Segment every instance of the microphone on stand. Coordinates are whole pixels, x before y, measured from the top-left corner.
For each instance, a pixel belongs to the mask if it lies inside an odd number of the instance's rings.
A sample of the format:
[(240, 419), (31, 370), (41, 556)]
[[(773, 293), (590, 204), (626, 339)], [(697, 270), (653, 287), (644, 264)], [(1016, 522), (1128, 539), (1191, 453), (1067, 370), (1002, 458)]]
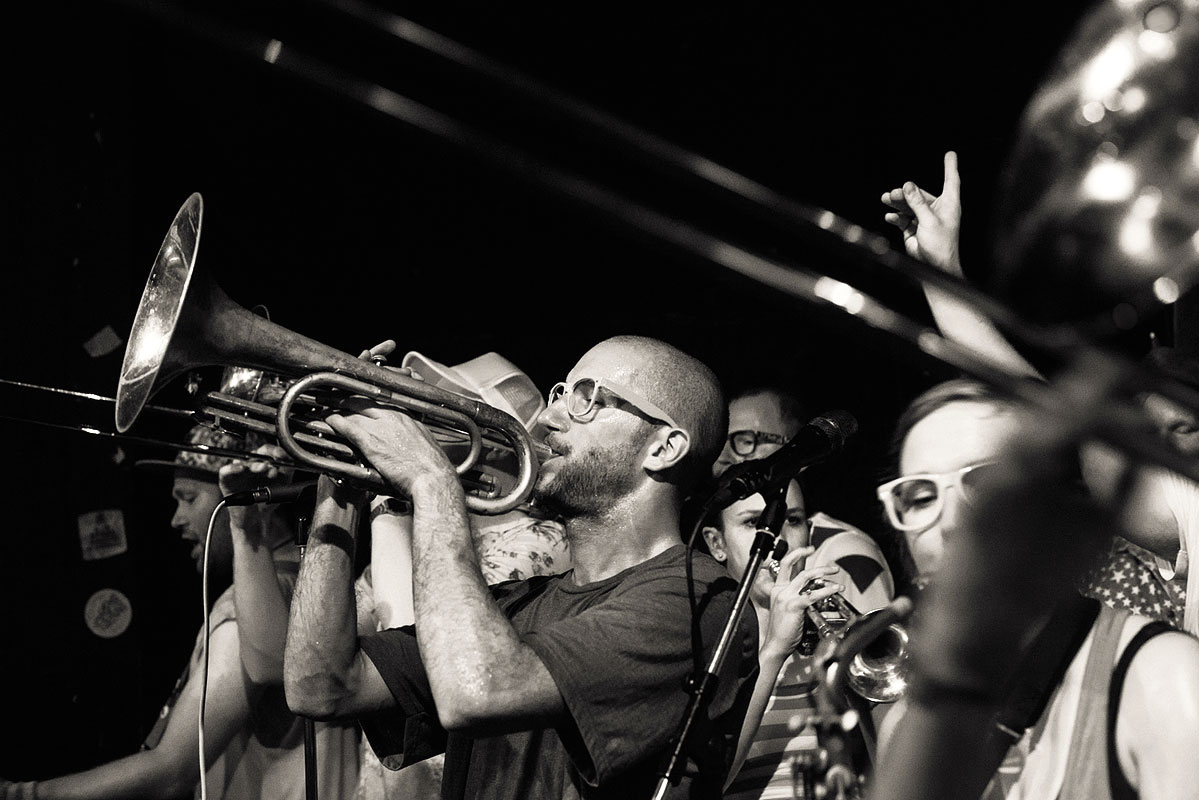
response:
[(717, 487), (707, 504), (707, 508), (722, 508), (759, 492), (766, 487), (792, 477), (805, 467), (823, 460), (840, 451), (847, 439), (857, 431), (858, 423), (853, 415), (843, 410), (833, 410), (812, 419), (795, 436), (776, 452), (762, 459), (747, 461), (732, 465), (717, 479)]
[(242, 506), (260, 503), (276, 504), (294, 501), (302, 497), (309, 490), (315, 490), (316, 481), (308, 481), (276, 487), (263, 486), (250, 490), (235, 492), (222, 498), (226, 506)]

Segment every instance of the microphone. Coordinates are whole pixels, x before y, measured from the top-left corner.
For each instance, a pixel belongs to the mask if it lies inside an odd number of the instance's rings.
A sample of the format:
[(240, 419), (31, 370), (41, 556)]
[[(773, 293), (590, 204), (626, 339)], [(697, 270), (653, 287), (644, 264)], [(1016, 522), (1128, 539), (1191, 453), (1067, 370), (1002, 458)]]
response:
[(708, 508), (722, 508), (759, 492), (766, 487), (782, 480), (791, 478), (803, 468), (827, 458), (840, 450), (847, 439), (857, 431), (858, 423), (853, 415), (843, 410), (832, 410), (811, 420), (789, 441), (780, 449), (766, 458), (741, 462), (731, 466), (718, 477), (716, 490), (708, 502)]
[(242, 506), (263, 503), (277, 504), (297, 500), (309, 489), (315, 490), (316, 481), (308, 481), (277, 487), (262, 486), (251, 490), (236, 492), (222, 498), (226, 506)]

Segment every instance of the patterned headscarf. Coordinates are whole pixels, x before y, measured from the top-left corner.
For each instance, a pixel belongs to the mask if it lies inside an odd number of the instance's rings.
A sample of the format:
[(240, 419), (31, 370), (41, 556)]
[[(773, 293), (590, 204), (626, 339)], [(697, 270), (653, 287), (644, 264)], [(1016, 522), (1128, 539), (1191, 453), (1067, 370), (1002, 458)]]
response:
[(249, 454), (265, 441), (253, 433), (237, 434), (204, 424), (197, 424), (191, 428), (186, 437), (186, 443), (190, 448), (180, 450), (173, 461), (151, 459), (138, 461), (136, 465), (141, 468), (168, 470), (183, 476), (201, 480), (216, 481), (220, 468), (231, 462), (241, 454)]

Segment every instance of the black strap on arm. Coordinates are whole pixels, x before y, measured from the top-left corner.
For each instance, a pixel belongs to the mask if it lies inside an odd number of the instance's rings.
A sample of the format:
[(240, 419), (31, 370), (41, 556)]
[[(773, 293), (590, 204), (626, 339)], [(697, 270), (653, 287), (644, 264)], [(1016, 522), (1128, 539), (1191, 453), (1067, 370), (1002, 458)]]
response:
[(1113, 800), (1136, 800), (1138, 794), (1128, 781), (1120, 767), (1117, 754), (1115, 733), (1120, 700), (1127, 671), (1133, 657), (1143, 644), (1158, 634), (1178, 630), (1172, 626), (1162, 621), (1151, 621), (1143, 626), (1132, 639), (1122, 653), (1112, 674), (1107, 707), (1107, 762), (1110, 794)]
[(1053, 614), (1043, 628), (1026, 648), (1004, 694), (1007, 699), (998, 713), (987, 745), (986, 756), (995, 766), (984, 774), (991, 775), (998, 769), (1010, 747), (1021, 739), (1027, 729), (1036, 723), (1063, 677), (1068, 667), (1090, 631), (1102, 606), (1098, 601), (1072, 593)]

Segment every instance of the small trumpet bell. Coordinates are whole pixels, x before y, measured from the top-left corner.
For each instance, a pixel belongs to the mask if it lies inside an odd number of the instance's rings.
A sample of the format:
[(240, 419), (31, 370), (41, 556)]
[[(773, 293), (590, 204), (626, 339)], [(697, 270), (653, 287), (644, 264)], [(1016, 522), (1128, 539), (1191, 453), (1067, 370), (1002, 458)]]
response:
[(847, 681), (856, 693), (869, 701), (877, 703), (891, 703), (900, 699), (907, 690), (908, 679), (909, 633), (903, 625), (892, 624), (850, 660), (847, 669)]
[[(845, 672), (846, 683), (855, 694), (870, 702), (883, 704), (898, 701), (906, 691), (909, 668), (909, 634), (904, 626), (896, 622), (881, 629), (877, 636), (864, 644), (848, 661)], [(820, 648), (831, 649), (860, 627), (867, 628), (870, 621), (878, 621), (883, 608), (862, 614), (847, 600), (837, 593), (808, 608), (807, 613), (818, 640), (810, 643), (810, 653), (818, 655)], [(827, 612), (835, 619), (832, 624), (824, 617)], [(823, 585), (823, 581), (812, 581), (813, 587)]]

